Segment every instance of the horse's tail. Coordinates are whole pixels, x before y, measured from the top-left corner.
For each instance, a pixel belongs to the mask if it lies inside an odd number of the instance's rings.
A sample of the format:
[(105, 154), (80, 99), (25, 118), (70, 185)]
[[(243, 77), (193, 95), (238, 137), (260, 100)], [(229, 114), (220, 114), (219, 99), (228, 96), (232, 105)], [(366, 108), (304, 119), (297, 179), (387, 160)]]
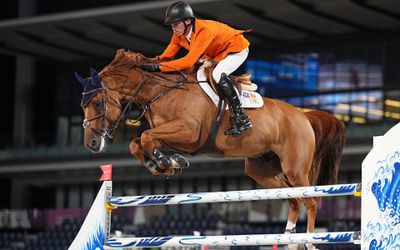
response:
[(323, 185), (336, 184), (340, 162), (342, 158), (344, 143), (345, 145), (345, 127), (342, 121), (341, 121), (329, 113), (322, 111), (312, 111), (304, 113), (311, 123), (314, 132), (316, 141), (315, 150), (312, 166), (309, 177), (310, 183), (312, 185)]

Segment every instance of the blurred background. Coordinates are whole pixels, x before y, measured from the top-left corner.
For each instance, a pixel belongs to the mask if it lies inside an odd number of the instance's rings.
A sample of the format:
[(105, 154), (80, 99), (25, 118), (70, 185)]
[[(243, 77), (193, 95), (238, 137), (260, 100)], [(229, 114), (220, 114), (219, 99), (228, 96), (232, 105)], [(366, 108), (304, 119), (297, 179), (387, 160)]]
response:
[[(179, 175), (170, 177), (154, 177), (130, 155), (128, 146), (131, 139), (140, 135), (148, 126), (145, 120), (134, 124), (127, 122), (121, 124), (116, 136), (103, 154), (93, 154), (83, 147), (82, 112), (80, 108), (81, 89), (72, 72), (77, 71), (88, 77), (89, 66), (100, 70), (113, 59), (117, 49), (125, 48), (151, 57), (162, 53), (172, 34), (170, 28), (163, 25), (164, 11), (171, 1), (91, 0), (3, 0), (0, 10), (0, 60), (1, 78), (0, 167), (0, 249), (66, 249), (78, 230), (100, 187), (98, 165), (110, 163), (114, 165), (114, 195), (157, 194), (252, 189), (261, 187), (244, 175), (243, 159), (215, 159), (204, 156), (190, 157), (191, 167)], [(400, 120), (400, 0), (248, 0), (244, 1), (194, 0), (189, 2), (198, 18), (218, 20), (238, 29), (254, 29), (245, 35), (251, 43), (249, 59), (236, 73), (250, 72), (260, 95), (285, 101), (305, 110), (320, 109), (333, 113), (345, 123), (347, 128), (347, 141), (339, 175), (339, 183), (359, 182), (361, 178), (360, 164), (372, 146), (372, 136), (381, 135)], [(113, 217), (113, 229), (139, 236), (151, 236), (191, 234), (194, 229), (206, 235), (261, 233), (282, 233), (286, 223), (287, 203), (279, 201), (261, 201), (240, 203), (161, 207), (156, 209), (128, 209), (117, 211)], [(352, 197), (322, 199), (317, 220), (318, 231), (360, 230), (360, 200)], [(358, 249), (356, 245), (320, 246), (321, 249)], [(298, 225), (298, 232), (305, 232), (305, 217), (303, 212)], [(135, 108), (130, 117), (137, 117), (141, 112)]]

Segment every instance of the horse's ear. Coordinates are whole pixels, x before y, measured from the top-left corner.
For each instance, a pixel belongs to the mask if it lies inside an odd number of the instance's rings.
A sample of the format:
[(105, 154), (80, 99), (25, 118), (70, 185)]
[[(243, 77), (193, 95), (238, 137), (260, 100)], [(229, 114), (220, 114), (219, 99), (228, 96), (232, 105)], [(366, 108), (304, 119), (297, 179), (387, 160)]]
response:
[(91, 68), (90, 67), (90, 72), (92, 80), (93, 81), (91, 81), (93, 85), (98, 86), (100, 83), (101, 82), (97, 71), (95, 69)]
[(74, 70), (74, 74), (78, 82), (84, 87), (85, 87), (86, 83), (85, 79), (75, 71)]

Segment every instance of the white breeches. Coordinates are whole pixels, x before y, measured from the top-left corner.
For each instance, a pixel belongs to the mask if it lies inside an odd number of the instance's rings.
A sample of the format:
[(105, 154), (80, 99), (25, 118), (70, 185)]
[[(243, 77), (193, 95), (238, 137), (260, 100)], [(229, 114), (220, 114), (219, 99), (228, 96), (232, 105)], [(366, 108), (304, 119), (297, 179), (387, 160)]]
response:
[(220, 80), (222, 72), (223, 73), (227, 73), (225, 74), (229, 75), (233, 72), (245, 61), (247, 57), (249, 52), (249, 48), (247, 48), (237, 53), (231, 54), (230, 54), (225, 58), (219, 62), (213, 71), (212, 75), (214, 80), (218, 83)]

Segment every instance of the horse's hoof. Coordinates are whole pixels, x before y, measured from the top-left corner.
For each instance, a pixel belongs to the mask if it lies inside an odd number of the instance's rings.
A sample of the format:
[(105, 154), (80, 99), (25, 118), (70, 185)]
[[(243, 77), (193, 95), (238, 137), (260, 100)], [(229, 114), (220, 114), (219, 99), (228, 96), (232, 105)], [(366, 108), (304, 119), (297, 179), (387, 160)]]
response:
[(190, 164), (186, 158), (179, 154), (174, 154), (169, 158), (174, 161), (181, 166), (179, 167), (181, 168), (187, 168), (191, 165)]

